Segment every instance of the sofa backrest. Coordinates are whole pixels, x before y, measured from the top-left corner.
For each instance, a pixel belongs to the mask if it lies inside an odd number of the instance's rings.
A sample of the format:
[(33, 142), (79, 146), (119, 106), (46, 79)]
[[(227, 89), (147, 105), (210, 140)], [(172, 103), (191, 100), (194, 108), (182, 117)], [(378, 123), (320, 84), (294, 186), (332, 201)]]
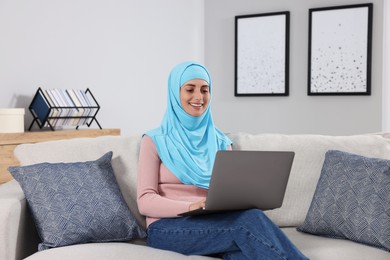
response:
[[(295, 157), (283, 204), (281, 208), (265, 212), (278, 226), (297, 226), (303, 223), (309, 207), (320, 175), (326, 151), (333, 149), (359, 154), (364, 156), (390, 159), (390, 139), (377, 135), (332, 136), (316, 135), (252, 134), (240, 133), (229, 134), (233, 142), (233, 150), (254, 150), (295, 151)], [(136, 203), (136, 186), (138, 159), (141, 135), (127, 136), (104, 136), (93, 138), (84, 138), (19, 145), (15, 150), (15, 155), (23, 166), (43, 162), (73, 162), (95, 160), (108, 151), (113, 151), (112, 163), (118, 183), (126, 201), (139, 223), (145, 227), (145, 218), (139, 213)]]

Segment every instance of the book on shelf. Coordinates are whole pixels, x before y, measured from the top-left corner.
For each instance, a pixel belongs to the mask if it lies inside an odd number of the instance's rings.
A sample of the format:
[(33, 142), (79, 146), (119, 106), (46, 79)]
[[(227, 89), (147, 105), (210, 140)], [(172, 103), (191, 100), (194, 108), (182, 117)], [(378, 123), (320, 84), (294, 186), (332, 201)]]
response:
[(86, 124), (86, 118), (83, 118), (84, 114), (84, 110), (85, 110), (82, 106), (73, 89), (67, 89), (66, 91), (68, 94), (73, 105), (76, 109), (75, 113), (74, 114), (76, 118), (74, 118), (75, 122), (74, 121), (74, 125), (82, 125)]
[(86, 100), (83, 95), (83, 91), (79, 89), (75, 89), (77, 90), (74, 90), (77, 97), (79, 101), (80, 102), (82, 107), (85, 107), (85, 112), (84, 116), (86, 121), (84, 122), (87, 123), (88, 123), (88, 118), (91, 114), (91, 109), (88, 104)]
[(49, 119), (46, 125), (44, 126), (48, 126), (48, 124), (55, 126), (58, 119), (55, 118), (59, 115), (59, 111), (54, 102), (48, 91), (45, 90), (43, 91), (42, 92), (50, 106), (51, 110), (50, 114), (49, 115)]
[(57, 122), (60, 124), (58, 125), (66, 125), (66, 120), (67, 112), (65, 108), (65, 106), (58, 89), (53, 89), (51, 90), (56, 100), (57, 104), (57, 105), (60, 109), (60, 111), (61, 111), (59, 120), (61, 121)]
[(37, 92), (32, 102), (31, 106), (33, 106), (37, 109), (34, 109), (33, 114), (34, 117), (38, 120), (41, 125), (44, 125), (45, 122), (47, 117), (50, 115), (50, 107), (45, 98), (41, 92)]
[(80, 125), (86, 125), (89, 127), (92, 122), (95, 121), (101, 130), (101, 127), (96, 118), (96, 115), (100, 108), (99, 105), (89, 89), (85, 91), (78, 89), (60, 89), (56, 88), (43, 90), (39, 87), (30, 105), (29, 109), (33, 115), (34, 119), (30, 126), (29, 131), (34, 123), (37, 122), (40, 128), (49, 126), (53, 131), (55, 127), (70, 126), (76, 126), (76, 130)]

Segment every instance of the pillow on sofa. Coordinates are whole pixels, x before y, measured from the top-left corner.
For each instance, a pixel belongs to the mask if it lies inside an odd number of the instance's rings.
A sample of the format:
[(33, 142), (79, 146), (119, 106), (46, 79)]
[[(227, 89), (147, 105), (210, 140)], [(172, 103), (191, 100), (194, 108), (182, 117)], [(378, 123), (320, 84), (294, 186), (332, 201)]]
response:
[(42, 163), (20, 167), (9, 167), (8, 169), (21, 186), (33, 215), (37, 229), (42, 241), (39, 245), (39, 250), (81, 243), (117, 241), (127, 241), (132, 239), (145, 237), (145, 232), (140, 228), (125, 202), (115, 178), (111, 164), (112, 152), (108, 152), (96, 161), (69, 163)]
[(305, 220), (303, 224), (297, 228), (300, 231), (313, 234), (335, 238), (342, 238), (388, 250), (390, 250), (390, 202), (389, 198), (390, 190), (390, 160), (371, 158), (345, 152), (335, 150), (331, 150), (326, 153), (321, 174), (312, 202)]

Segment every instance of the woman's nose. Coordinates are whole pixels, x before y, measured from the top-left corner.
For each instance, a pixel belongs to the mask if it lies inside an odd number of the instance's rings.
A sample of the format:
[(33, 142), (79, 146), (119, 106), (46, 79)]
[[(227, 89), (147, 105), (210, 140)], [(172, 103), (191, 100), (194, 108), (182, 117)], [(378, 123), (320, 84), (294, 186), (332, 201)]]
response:
[(202, 94), (201, 91), (195, 91), (194, 94), (195, 98), (200, 100), (202, 98)]

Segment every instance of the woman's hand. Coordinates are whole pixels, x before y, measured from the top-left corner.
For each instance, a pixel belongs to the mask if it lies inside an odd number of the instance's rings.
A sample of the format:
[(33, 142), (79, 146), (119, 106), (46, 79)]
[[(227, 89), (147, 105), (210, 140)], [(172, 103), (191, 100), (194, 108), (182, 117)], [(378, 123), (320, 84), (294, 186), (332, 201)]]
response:
[(193, 202), (195, 203), (190, 204), (189, 209), (189, 211), (196, 210), (194, 209), (204, 208), (205, 206), (206, 199), (203, 199), (197, 202)]

